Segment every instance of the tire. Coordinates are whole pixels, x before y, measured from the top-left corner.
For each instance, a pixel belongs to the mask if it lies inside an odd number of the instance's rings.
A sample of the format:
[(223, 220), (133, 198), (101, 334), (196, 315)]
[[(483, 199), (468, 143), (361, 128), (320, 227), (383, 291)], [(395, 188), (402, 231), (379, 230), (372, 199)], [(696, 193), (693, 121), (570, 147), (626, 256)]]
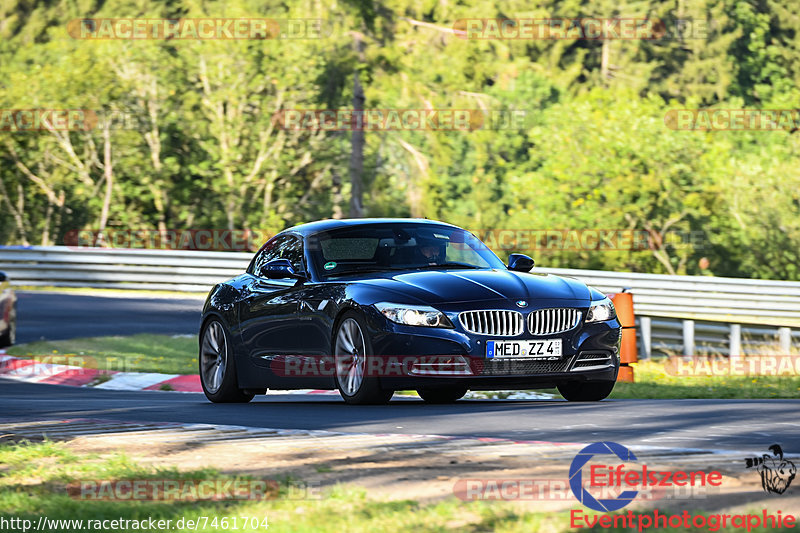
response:
[(364, 370), (366, 366), (366, 357), (372, 354), (372, 346), (369, 336), (365, 334), (366, 328), (363, 320), (359, 314), (353, 311), (347, 311), (341, 317), (337, 324), (333, 337), (333, 347), (335, 366), (335, 378), (340, 394), (346, 403), (355, 405), (384, 404), (388, 403), (392, 396), (394, 391), (381, 389), (379, 379), (375, 377), (364, 376)]
[(16, 310), (16, 303), (11, 308), (9, 315), (8, 326), (5, 332), (0, 337), (0, 348), (3, 348), (14, 345), (16, 341), (16, 329), (17, 325)]
[(209, 400), (214, 403), (246, 403), (252, 400), (254, 395), (241, 390), (238, 386), (238, 381), (236, 373), (235, 359), (228, 332), (223, 324), (218, 319), (211, 319), (206, 323), (201, 331), (198, 359), (201, 382), (204, 393)]
[(436, 404), (442, 404), (453, 403), (462, 398), (466, 394), (467, 390), (465, 387), (453, 387), (451, 388), (423, 389), (418, 389), (417, 392), (422, 399), (427, 403)]
[(600, 401), (606, 398), (612, 391), (615, 385), (615, 381), (586, 381), (584, 382), (569, 382), (563, 383), (557, 386), (558, 390), (567, 401), (579, 402)]

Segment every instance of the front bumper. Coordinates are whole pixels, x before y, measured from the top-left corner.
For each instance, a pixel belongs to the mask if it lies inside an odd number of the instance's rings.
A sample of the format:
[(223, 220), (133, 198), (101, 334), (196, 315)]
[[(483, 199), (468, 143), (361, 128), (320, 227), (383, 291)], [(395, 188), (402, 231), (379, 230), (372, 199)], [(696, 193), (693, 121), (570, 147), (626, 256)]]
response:
[[(383, 388), (422, 388), (457, 385), (474, 390), (486, 390), (520, 388), (550, 388), (567, 381), (616, 381), (619, 364), (619, 349), (621, 338), (621, 326), (617, 319), (589, 324), (583, 322), (568, 332), (543, 337), (530, 335), (526, 332), (518, 336), (501, 338), (469, 333), (462, 329), (457, 320), (457, 311), (446, 313), (455, 328), (431, 328), (400, 325), (387, 320), (376, 310), (368, 313), (367, 320), (374, 356), (383, 361), (382, 367), (390, 370), (380, 377)], [(527, 358), (486, 359), (486, 344), (487, 340), (540, 340), (547, 338), (562, 338), (563, 355), (559, 359), (547, 360)]]

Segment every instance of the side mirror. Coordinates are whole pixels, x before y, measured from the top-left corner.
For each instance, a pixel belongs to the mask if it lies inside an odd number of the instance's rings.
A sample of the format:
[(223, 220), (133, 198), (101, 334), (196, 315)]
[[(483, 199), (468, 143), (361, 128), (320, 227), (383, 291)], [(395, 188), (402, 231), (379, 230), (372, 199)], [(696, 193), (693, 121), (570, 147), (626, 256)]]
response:
[(270, 279), (283, 279), (288, 278), (301, 279), (305, 279), (305, 275), (301, 273), (296, 273), (289, 259), (275, 259), (263, 265), (257, 275)]
[(7, 279), (7, 277), (5, 273), (1, 271), (0, 272), (0, 282), (5, 282)]
[(524, 272), (529, 272), (534, 266), (534, 260), (530, 257), (526, 255), (514, 253), (509, 255), (508, 264), (508, 269), (513, 271)]

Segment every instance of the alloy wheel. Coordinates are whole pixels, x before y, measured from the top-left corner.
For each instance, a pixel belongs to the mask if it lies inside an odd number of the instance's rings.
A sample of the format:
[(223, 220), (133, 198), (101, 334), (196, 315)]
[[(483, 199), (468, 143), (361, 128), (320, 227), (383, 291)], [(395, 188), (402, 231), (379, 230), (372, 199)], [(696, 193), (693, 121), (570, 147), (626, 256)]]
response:
[(342, 390), (346, 395), (351, 396), (357, 393), (363, 383), (366, 357), (364, 336), (358, 322), (352, 318), (347, 318), (342, 322), (337, 335), (335, 346), (335, 356), (337, 377)]
[(224, 329), (220, 323), (216, 321), (212, 321), (205, 330), (202, 341), (200, 354), (201, 360), (201, 375), (205, 386), (209, 393), (214, 394), (221, 388), (227, 366), (227, 348), (226, 335)]

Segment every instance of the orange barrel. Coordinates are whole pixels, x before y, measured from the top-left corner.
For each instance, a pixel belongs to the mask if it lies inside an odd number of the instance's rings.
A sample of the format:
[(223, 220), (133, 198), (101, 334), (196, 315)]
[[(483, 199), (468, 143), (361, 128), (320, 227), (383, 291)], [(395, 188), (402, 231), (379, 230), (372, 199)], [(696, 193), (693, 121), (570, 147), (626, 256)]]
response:
[(634, 383), (634, 371), (633, 367), (629, 366), (626, 364), (620, 366), (617, 381), (627, 382)]
[(615, 307), (619, 321), (622, 327), (622, 336), (620, 352), (620, 371), (618, 375), (618, 381), (628, 381), (633, 382), (633, 368), (628, 364), (638, 362), (635, 323), (635, 317), (633, 307), (633, 296), (630, 292), (622, 292), (609, 295)]
[(623, 328), (635, 328), (635, 317), (633, 307), (633, 293), (625, 292), (620, 293), (610, 294), (609, 296), (615, 307), (618, 319)]

